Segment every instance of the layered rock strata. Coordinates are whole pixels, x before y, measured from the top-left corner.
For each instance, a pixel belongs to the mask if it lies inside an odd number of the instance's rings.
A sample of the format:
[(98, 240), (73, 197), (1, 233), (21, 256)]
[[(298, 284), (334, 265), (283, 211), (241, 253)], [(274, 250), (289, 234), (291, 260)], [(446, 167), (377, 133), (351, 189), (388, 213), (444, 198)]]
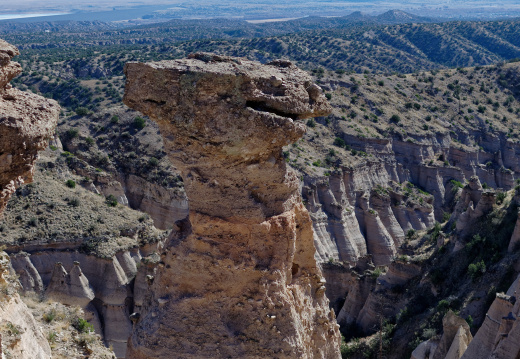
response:
[(188, 59), (145, 64), (129, 63), (125, 69), (127, 83), (124, 103), (149, 116), (159, 124), (169, 158), (181, 172), (190, 204), (189, 219), (179, 222), (163, 253), (151, 291), (151, 298), (141, 314), (129, 343), (128, 358), (200, 358), (204, 357), (265, 358), (339, 358), (339, 330), (325, 294), (324, 280), (314, 258), (313, 234), (311, 220), (299, 196), (298, 176), (286, 167), (281, 148), (303, 136), (306, 127), (298, 119), (326, 114), (330, 109), (319, 87), (311, 82), (310, 77), (287, 61), (276, 61), (265, 65), (240, 59), (197, 54)]
[[(452, 128), (444, 133), (428, 133), (423, 135), (403, 136), (396, 132), (388, 138), (367, 138), (349, 134), (348, 121), (338, 121), (334, 130), (336, 135), (353, 149), (367, 153), (367, 160), (363, 163), (340, 166), (328, 177), (312, 175), (306, 176), (303, 195), (312, 218), (316, 235), (317, 259), (323, 263), (331, 259), (351, 262), (365, 253), (371, 254), (371, 245), (374, 241), (373, 234), (384, 234), (375, 241), (387, 243), (386, 234), (380, 231), (368, 233), (365, 218), (367, 212), (364, 207), (368, 197), (368, 209), (377, 213), (395, 243), (410, 229), (419, 230), (432, 227), (436, 219), (440, 223), (444, 212), (452, 213), (454, 196), (457, 192), (452, 179), (463, 184), (474, 176), (491, 188), (512, 189), (520, 174), (519, 145), (515, 140), (486, 131), (478, 131), (468, 134), (464, 127)], [(373, 201), (373, 189), (379, 186), (388, 188), (392, 182), (399, 183), (410, 182), (432, 195), (432, 200), (425, 203), (415, 203), (410, 206), (401, 202), (398, 197), (390, 192), (390, 201)], [(472, 200), (474, 206), (462, 217), (463, 221), (470, 221), (478, 216), (477, 201)], [(382, 246), (386, 251), (375, 253), (381, 259), (388, 262), (392, 251), (391, 246)], [(469, 147), (462, 149), (460, 142)], [(446, 162), (440, 164), (440, 157)], [(490, 162), (497, 166), (489, 166)], [(490, 193), (488, 199), (492, 200)]]
[(410, 176), (399, 176), (380, 163), (369, 163), (360, 168), (345, 169), (324, 178), (315, 178), (305, 177), (302, 195), (312, 219), (315, 232), (316, 257), (318, 261), (325, 262), (332, 259), (355, 264), (360, 257), (371, 254), (376, 265), (388, 265), (398, 252), (399, 247), (404, 241), (406, 233), (410, 230), (423, 230), (434, 225), (435, 221), (433, 203), (434, 197), (420, 194), (414, 202), (398, 183), (402, 180), (411, 180)]
[(44, 294), (45, 298), (65, 304), (79, 306), (83, 309), (87, 320), (94, 325), (95, 330), (103, 339), (107, 347), (112, 347), (116, 356), (125, 359), (127, 342), (132, 330), (132, 323), (129, 317), (135, 311), (140, 311), (144, 301), (148, 294), (149, 278), (153, 278), (158, 259), (155, 253), (159, 250), (156, 244), (119, 252), (113, 258), (103, 258), (72, 251), (44, 250), (38, 250), (31, 254), (23, 252), (11, 253), (11, 264), (22, 286), (23, 291)]
[(17, 63), (11, 61), (12, 57), (19, 54), (18, 49), (0, 39), (0, 212), (4, 209), (10, 196), (18, 186), (31, 181), (33, 173), (33, 164), (36, 159), (38, 152), (46, 147), (49, 139), (54, 133), (60, 109), (56, 102), (33, 94), (25, 93), (11, 87), (9, 81), (21, 72), (21, 66)]

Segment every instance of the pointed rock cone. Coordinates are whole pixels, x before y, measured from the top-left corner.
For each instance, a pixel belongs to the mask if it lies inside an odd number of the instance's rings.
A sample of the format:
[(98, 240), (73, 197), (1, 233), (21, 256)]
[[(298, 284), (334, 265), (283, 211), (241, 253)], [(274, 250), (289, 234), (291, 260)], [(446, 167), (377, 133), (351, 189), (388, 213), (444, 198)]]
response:
[(82, 272), (80, 267), (79, 262), (75, 262), (72, 268), (69, 273), (69, 294), (72, 300), (78, 305), (82, 307), (86, 307), (90, 301), (91, 301), (95, 298), (93, 290), (90, 286), (87, 278)]
[(54, 268), (50, 282), (46, 290), (45, 294), (47, 298), (67, 305), (75, 305), (85, 308), (94, 298), (94, 292), (90, 286), (87, 278), (83, 274), (79, 266), (79, 262), (75, 262), (73, 267), (68, 274), (62, 264), (59, 261)]

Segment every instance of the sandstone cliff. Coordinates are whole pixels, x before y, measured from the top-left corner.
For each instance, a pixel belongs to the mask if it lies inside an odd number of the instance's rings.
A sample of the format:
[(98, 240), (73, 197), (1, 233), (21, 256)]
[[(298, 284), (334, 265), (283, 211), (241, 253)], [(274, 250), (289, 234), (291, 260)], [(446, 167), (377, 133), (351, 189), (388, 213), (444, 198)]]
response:
[(127, 84), (124, 102), (154, 119), (159, 124), (169, 158), (181, 172), (190, 204), (189, 220), (179, 222), (161, 257), (161, 262), (152, 286), (151, 299), (144, 308), (129, 343), (128, 358), (212, 357), (287, 358), (339, 358), (339, 332), (325, 294), (324, 280), (314, 258), (312, 223), (298, 193), (298, 177), (285, 165), (280, 148), (302, 137), (306, 126), (295, 120), (326, 114), (330, 109), (319, 87), (311, 83), (310, 77), (289, 62), (277, 61), (266, 65), (239, 59), (197, 54), (189, 59), (146, 64), (131, 63), (126, 66)]

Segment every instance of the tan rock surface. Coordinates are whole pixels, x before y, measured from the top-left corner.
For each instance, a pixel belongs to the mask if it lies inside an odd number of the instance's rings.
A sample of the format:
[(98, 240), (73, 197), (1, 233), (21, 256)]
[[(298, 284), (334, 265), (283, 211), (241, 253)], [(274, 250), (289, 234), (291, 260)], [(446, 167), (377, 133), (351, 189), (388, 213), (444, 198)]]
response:
[(61, 263), (56, 263), (51, 280), (46, 290), (46, 298), (69, 305), (77, 305), (84, 308), (94, 299), (94, 292), (90, 285), (88, 280), (82, 272), (78, 262), (75, 262), (69, 274), (65, 269)]
[[(19, 184), (32, 181), (33, 164), (36, 159), (38, 151), (43, 149), (47, 144), (47, 140), (53, 133), (58, 120), (59, 107), (55, 101), (45, 99), (39, 96), (25, 93), (11, 88), (8, 82), (22, 71), (19, 64), (11, 62), (12, 57), (19, 54), (18, 49), (0, 39), (0, 216), (3, 211), (10, 196)], [(9, 270), (9, 257), (1, 251), (0, 266), (0, 284), (3, 288), (2, 292), (7, 295), (0, 299), (0, 317), (4, 345), (0, 350), (3, 358), (7, 349), (12, 357), (23, 358), (45, 359), (51, 357), (50, 347), (40, 328), (36, 324), (34, 318), (29, 310), (13, 287), (13, 281), (6, 280)], [(41, 281), (36, 280), (32, 282), (28, 280), (34, 289), (41, 287)], [(13, 338), (5, 337), (6, 333)], [(29, 272), (33, 269), (28, 267)]]
[(48, 140), (54, 133), (60, 109), (56, 102), (33, 94), (25, 93), (10, 87), (9, 81), (21, 72), (21, 68), (19, 64), (10, 61), (12, 57), (18, 54), (18, 50), (0, 39), (0, 213), (4, 208), (10, 196), (18, 185), (32, 181), (33, 163), (36, 159), (38, 151), (45, 148)]
[(433, 359), (459, 359), (464, 353), (469, 343), (473, 338), (471, 334), (469, 326), (465, 320), (457, 315), (451, 310), (443, 317), (443, 334), (434, 355)]
[(339, 330), (325, 294), (324, 280), (314, 258), (312, 223), (298, 193), (298, 177), (287, 168), (280, 148), (300, 138), (306, 128), (298, 119), (325, 114), (330, 110), (319, 87), (312, 84), (309, 76), (288, 62), (279, 61), (265, 65), (244, 60), (199, 54), (189, 59), (147, 64), (129, 63), (125, 69), (127, 80), (125, 103), (149, 116), (159, 123), (169, 158), (181, 171), (190, 203), (189, 220), (177, 222), (178, 228), (167, 245), (152, 286), (152, 299), (145, 307), (129, 342), (128, 358), (221, 358), (339, 358)]

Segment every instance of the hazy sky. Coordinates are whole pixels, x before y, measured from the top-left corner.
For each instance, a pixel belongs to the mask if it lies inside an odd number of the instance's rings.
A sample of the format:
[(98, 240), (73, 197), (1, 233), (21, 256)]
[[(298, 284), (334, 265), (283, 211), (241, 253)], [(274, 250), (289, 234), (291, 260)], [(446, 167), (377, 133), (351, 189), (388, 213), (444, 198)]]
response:
[[(322, 14), (327, 11), (332, 14), (346, 15), (353, 11), (362, 11), (370, 14), (379, 13), (392, 9), (398, 9), (412, 12), (421, 15), (431, 15), (450, 16), (450, 12), (462, 14), (466, 12), (494, 14), (498, 17), (511, 11), (512, 16), (520, 11), (520, 0), (501, 0), (497, 1), (483, 0), (395, 0), (391, 1), (371, 0), (237, 0), (111, 0), (18, 0), (12, 1), (0, 0), (0, 15), (16, 13), (48, 13), (85, 11), (96, 12), (147, 5), (164, 6), (163, 10), (169, 6), (182, 8), (183, 12), (182, 17), (186, 14), (202, 14), (206, 17), (224, 16), (239, 17), (259, 13), (259, 9), (265, 14), (271, 11), (275, 17), (285, 11), (288, 17), (291, 11), (297, 11), (299, 16)], [(148, 12), (154, 11), (148, 8)]]

